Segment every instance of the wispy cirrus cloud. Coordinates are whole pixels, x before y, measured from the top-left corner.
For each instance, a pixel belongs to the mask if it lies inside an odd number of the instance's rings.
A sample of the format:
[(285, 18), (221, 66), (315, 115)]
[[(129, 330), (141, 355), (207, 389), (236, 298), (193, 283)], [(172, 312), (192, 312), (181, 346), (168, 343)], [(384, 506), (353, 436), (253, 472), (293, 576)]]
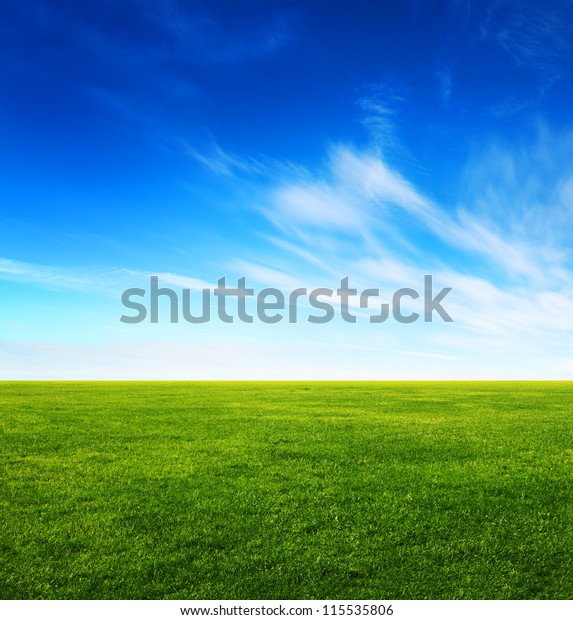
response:
[[(305, 229), (356, 235), (374, 246), (382, 240), (384, 247), (415, 247), (411, 240), (417, 231), (430, 236), (442, 246), (448, 246), (463, 254), (476, 254), (492, 267), (510, 277), (520, 276), (542, 282), (548, 277), (557, 279), (563, 274), (557, 249), (549, 244), (532, 245), (531, 239), (510, 227), (503, 229), (475, 208), (485, 198), (477, 196), (471, 204), (460, 206), (454, 213), (442, 207), (419, 191), (403, 176), (374, 154), (340, 147), (331, 153), (326, 172), (313, 179), (281, 183), (269, 194), (269, 206), (263, 209), (264, 215), (283, 230), (298, 231), (300, 237)], [(569, 186), (563, 185), (565, 196)]]
[(201, 151), (185, 140), (179, 140), (185, 153), (215, 174), (231, 177), (237, 175), (259, 175), (265, 173), (267, 168), (265, 164), (251, 157), (242, 157), (224, 150), (214, 141), (208, 151)]
[(464, 28), (478, 40), (489, 40), (500, 46), (516, 64), (535, 70), (546, 75), (548, 71), (559, 72), (559, 65), (564, 55), (571, 48), (571, 40), (569, 26), (573, 17), (573, 7), (571, 3), (558, 0), (551, 0), (541, 3), (530, 0), (517, 1), (513, 0), (468, 0), (461, 2), (454, 0), (452, 6)]
[(451, 69), (448, 67), (443, 67), (436, 72), (436, 76), (438, 83), (438, 94), (441, 101), (443, 105), (449, 104), (452, 94), (453, 82)]
[(232, 14), (234, 19), (230, 20), (224, 3), (210, 2), (199, 2), (192, 5), (168, 0), (157, 0), (153, 2), (144, 2), (140, 0), (131, 0), (134, 11), (145, 18), (151, 25), (167, 34), (173, 52), (182, 57), (192, 58), (209, 65), (226, 64), (234, 65), (274, 55), (290, 45), (296, 40), (296, 5), (261, 5), (256, 12)]
[[(567, 248), (553, 235), (515, 225), (513, 220), (493, 217), (482, 206), (492, 193), (510, 200), (516, 178), (491, 174), (489, 184), (483, 183), (479, 191), (467, 192), (468, 201), (453, 210), (428, 197), (376, 154), (338, 146), (332, 150), (326, 166), (314, 176), (308, 172), (302, 180), (277, 181), (275, 189), (270, 190), (262, 212), (283, 234), (278, 245), (293, 256), (292, 271), (283, 260), (281, 273), (288, 272), (295, 279), (331, 277), (336, 273), (351, 276), (356, 284), (368, 286), (375, 282), (385, 289), (421, 282), (424, 273), (432, 273), (440, 284), (455, 288), (448, 302), (459, 328), (465, 332), (505, 339), (515, 347), (515, 338), (530, 338), (539, 343), (554, 337), (553, 346), (558, 348), (561, 335), (573, 329), (572, 273), (569, 265)], [(531, 216), (531, 209), (544, 209), (545, 220), (554, 220), (547, 230), (558, 227), (570, 203), (572, 185), (563, 167), (555, 192), (562, 202), (539, 203), (535, 198), (540, 190), (535, 184), (506, 206), (516, 220)], [(491, 160), (486, 164), (474, 164), (475, 176), (468, 170), (468, 186), (492, 164)], [(531, 162), (519, 161), (519, 176), (534, 172), (536, 162), (534, 156)], [(271, 257), (265, 270), (258, 264), (258, 274), (268, 276), (269, 285), (275, 276)], [(548, 153), (553, 149), (548, 133), (537, 150)], [(502, 154), (508, 161), (517, 156), (508, 151)]]
[(128, 270), (118, 269), (114, 270), (90, 268), (82, 269), (69, 269), (53, 266), (42, 265), (0, 257), (0, 280), (29, 284), (43, 288), (55, 290), (68, 290), (88, 293), (103, 294), (111, 294), (115, 288), (109, 283), (128, 278), (130, 274)]
[(68, 268), (33, 263), (4, 258), (0, 258), (0, 280), (22, 283), (50, 290), (70, 291), (115, 297), (125, 289), (138, 285), (147, 285), (149, 276), (156, 275), (164, 283), (193, 290), (200, 290), (204, 288), (212, 288), (216, 286), (201, 279), (186, 275), (160, 271), (151, 273), (125, 268), (95, 267), (91, 266)]

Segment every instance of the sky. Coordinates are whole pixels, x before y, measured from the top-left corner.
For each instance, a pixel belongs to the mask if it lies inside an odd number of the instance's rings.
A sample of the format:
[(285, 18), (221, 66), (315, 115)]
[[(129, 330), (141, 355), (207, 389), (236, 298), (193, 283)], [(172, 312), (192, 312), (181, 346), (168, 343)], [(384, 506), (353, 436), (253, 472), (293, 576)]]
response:
[[(0, 379), (571, 379), (573, 364), (573, 0), (284, 1), (78, 0), (61, 2), (0, 0)], [(453, 320), (370, 323), (373, 310), (360, 307), (358, 296), (349, 299), (356, 323), (337, 317), (322, 325), (307, 320), (314, 310), (303, 299), (298, 322), (262, 323), (249, 299), (253, 323), (219, 321), (214, 297), (210, 322), (170, 324), (168, 300), (161, 299), (159, 322), (122, 323), (121, 315), (134, 315), (121, 301), (126, 288), (143, 288), (148, 304), (151, 275), (180, 295), (185, 287), (199, 310), (202, 288), (213, 289), (222, 276), (231, 287), (243, 276), (256, 293), (271, 286), (287, 294), (298, 287), (337, 289), (345, 276), (356, 290), (380, 289), (379, 305), (403, 287), (423, 293), (424, 275), (432, 275), (434, 289), (452, 288), (441, 304)], [(423, 314), (423, 300), (406, 301), (403, 307)]]

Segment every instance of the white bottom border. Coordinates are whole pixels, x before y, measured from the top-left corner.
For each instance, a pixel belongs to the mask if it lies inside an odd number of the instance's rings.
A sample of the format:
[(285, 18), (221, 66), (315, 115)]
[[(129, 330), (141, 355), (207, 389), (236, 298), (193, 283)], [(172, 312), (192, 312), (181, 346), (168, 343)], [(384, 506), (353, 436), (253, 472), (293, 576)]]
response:
[(355, 620), (359, 617), (363, 620), (485, 620), (513, 620), (512, 616), (531, 620), (573, 620), (573, 601), (419, 601), (415, 600), (399, 601), (327, 601), (282, 600), (238, 601), (109, 601), (89, 600), (85, 601), (0, 601), (0, 619), (13, 620), (176, 620), (187, 617), (203, 618), (209, 616), (242, 618), (246, 616), (262, 618), (266, 617), (277, 618), (290, 616), (334, 620)]

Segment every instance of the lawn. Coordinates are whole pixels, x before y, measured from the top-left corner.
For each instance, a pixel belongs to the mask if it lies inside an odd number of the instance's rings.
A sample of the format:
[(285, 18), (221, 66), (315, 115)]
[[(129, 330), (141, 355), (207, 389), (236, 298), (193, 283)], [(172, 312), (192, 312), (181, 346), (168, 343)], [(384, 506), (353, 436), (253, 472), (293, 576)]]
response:
[(0, 382), (1, 463), (0, 502), (0, 598), (225, 599), (492, 599), (573, 598), (573, 383), (424, 382), (138, 382)]

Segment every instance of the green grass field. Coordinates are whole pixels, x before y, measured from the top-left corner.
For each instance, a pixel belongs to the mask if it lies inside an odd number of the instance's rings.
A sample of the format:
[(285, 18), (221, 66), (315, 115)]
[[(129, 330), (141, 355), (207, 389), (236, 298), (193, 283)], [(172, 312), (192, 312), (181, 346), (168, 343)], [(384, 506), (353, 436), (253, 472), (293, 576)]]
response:
[(47, 383), (0, 382), (2, 436), (0, 598), (315, 599), (573, 598), (573, 383), (222, 383)]

